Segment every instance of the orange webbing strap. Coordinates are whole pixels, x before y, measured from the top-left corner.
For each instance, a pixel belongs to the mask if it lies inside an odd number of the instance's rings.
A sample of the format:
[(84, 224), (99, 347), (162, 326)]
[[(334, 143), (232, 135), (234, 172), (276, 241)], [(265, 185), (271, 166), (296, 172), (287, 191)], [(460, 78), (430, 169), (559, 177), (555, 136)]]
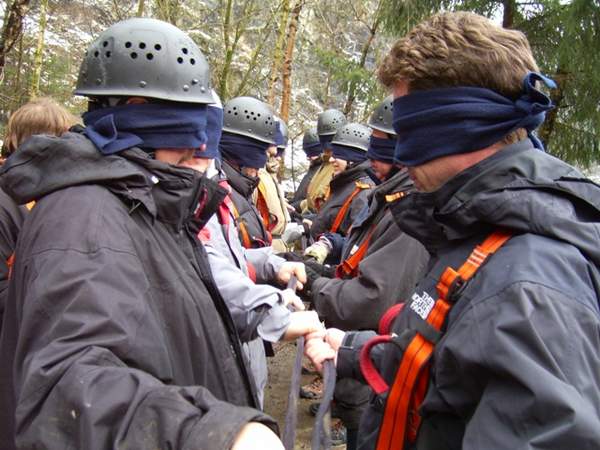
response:
[(257, 205), (256, 205), (262, 220), (264, 226), (267, 231), (272, 231), (277, 224), (276, 221), (273, 221), (267, 204), (266, 199), (263, 193), (259, 190), (257, 194)]
[(377, 224), (373, 224), (366, 237), (355, 252), (350, 255), (347, 259), (337, 266), (336, 271), (336, 278), (344, 278), (345, 276), (354, 277), (357, 275), (358, 270), (358, 266), (366, 254), (370, 244), (370, 240)]
[(353, 200), (362, 190), (370, 188), (370, 185), (364, 183), (356, 182), (356, 187), (350, 195), (345, 201), (338, 213), (336, 217), (330, 230), (331, 233), (336, 233), (341, 225), (350, 207)]
[[(401, 363), (389, 392), (377, 444), (377, 450), (393, 450), (403, 449), (407, 437), (412, 443), (416, 438), (420, 422), (420, 417), (417, 411), (424, 398), (428, 384), (429, 372), (428, 362), (433, 352), (435, 344), (426, 340), (418, 331), (404, 352)], [(465, 263), (456, 271), (449, 267), (444, 271), (436, 287), (439, 297), (427, 317), (426, 322), (439, 332), (453, 303), (447, 299), (449, 291), (460, 287), (474, 275), (486, 259), (504, 244), (512, 235), (504, 231), (495, 231), (482, 244), (477, 246), (472, 252)]]
[(6, 261), (6, 262), (8, 269), (8, 279), (10, 280), (12, 273), (15, 260), (15, 253), (13, 252)]
[(239, 213), (233, 201), (231, 201), (231, 212), (237, 224), (240, 235), (241, 233), (243, 247), (248, 249), (252, 248), (252, 242), (249, 234), (245, 224), (242, 220), (238, 220), (239, 218)]

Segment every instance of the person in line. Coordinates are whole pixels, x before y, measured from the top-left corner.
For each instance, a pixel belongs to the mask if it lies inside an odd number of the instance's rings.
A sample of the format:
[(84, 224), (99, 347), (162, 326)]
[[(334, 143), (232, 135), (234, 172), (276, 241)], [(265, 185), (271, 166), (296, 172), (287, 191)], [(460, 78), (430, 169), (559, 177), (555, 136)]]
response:
[[(392, 98), (388, 97), (376, 107), (369, 121), (369, 126), (372, 130), (367, 155), (372, 169), (380, 183), (369, 191), (365, 208), (354, 221), (341, 251), (341, 263), (336, 266), (335, 275), (327, 277), (324, 271), (315, 270), (315, 265), (307, 262), (307, 288), (311, 292), (310, 301), (327, 327), (333, 327), (345, 330), (378, 330), (379, 319), (392, 305), (409, 297), (417, 282), (425, 272), (429, 256), (423, 245), (397, 227), (390, 211), (390, 204), (413, 191), (413, 184), (405, 169), (399, 169), (393, 160), (396, 135), (392, 125)], [(336, 415), (341, 418), (347, 429), (347, 449), (354, 450), (356, 446), (360, 418), (367, 405), (371, 389), (351, 378), (344, 378), (338, 381), (334, 397)], [(317, 250), (331, 248), (336, 239), (327, 239), (328, 233), (312, 247), (319, 247), (310, 255), (319, 255)], [(327, 254), (321, 254), (322, 262)]]
[[(228, 307), (248, 358), (261, 408), (264, 404), (264, 394), (268, 377), (263, 340), (271, 343), (283, 340), (292, 340), (322, 326), (315, 312), (304, 312), (304, 303), (289, 289), (282, 290), (266, 283), (278, 285), (288, 281), (291, 272), (299, 277), (300, 287), (305, 278), (301, 265), (284, 262), (274, 256), (270, 248), (246, 249), (241, 244), (233, 215), (231, 198), (229, 193), (198, 235), (205, 246), (212, 275)], [(224, 176), (217, 168), (218, 149), (223, 121), (223, 112), (219, 97), (213, 92), (215, 103), (207, 107), (207, 129), (208, 141), (206, 149), (194, 151), (194, 157), (182, 162), (183, 166), (193, 168), (219, 183), (222, 188), (230, 189)], [(250, 271), (255, 278), (256, 283), (250, 279)], [(293, 272), (297, 267), (301, 270)]]
[(135, 18), (110, 26), (90, 45), (82, 63), (75, 93), (89, 99), (83, 130), (58, 137), (36, 136), (28, 140), (2, 167), (0, 185), (19, 205), (36, 200), (19, 236), (0, 343), (0, 400), (3, 406), (0, 424), (0, 440), (5, 448), (85, 449), (132, 448), (282, 449), (273, 420), (258, 410), (256, 394), (233, 321), (212, 277), (204, 248), (196, 236), (227, 192), (211, 180), (180, 164), (206, 145), (206, 109), (212, 101), (209, 63), (191, 38), (173, 25), (153, 19)]
[(359, 212), (365, 207), (368, 190), (374, 186), (374, 180), (369, 173), (370, 163), (367, 158), (371, 129), (358, 123), (349, 123), (340, 128), (330, 143), (332, 150), (331, 164), (334, 170), (333, 177), (329, 183), (327, 197), (311, 224), (311, 235), (316, 239), (322, 234), (328, 232), (346, 236), (349, 228)]
[(328, 109), (319, 114), (317, 121), (317, 133), (321, 147), (321, 154), (322, 163), (311, 180), (307, 188), (306, 201), (301, 203), (302, 214), (310, 221), (320, 209), (327, 197), (328, 193), (329, 184), (333, 176), (334, 171), (331, 159), (331, 148), (330, 144), (337, 131), (347, 123), (347, 119), (341, 111), (334, 109)]
[(526, 37), (518, 30), (504, 29), (476, 13), (439, 13), (421, 23), (395, 43), (379, 68), (379, 78), (394, 94), (394, 128), (398, 134), (395, 159), (407, 167), (418, 191), (396, 201), (391, 210), (400, 229), (419, 240), (432, 255), (428, 270), (396, 316), (387, 316), (380, 337), (372, 332), (343, 332), (332, 329), (310, 337), (306, 352), (318, 363), (337, 354), (337, 373), (369, 383), (375, 391), (360, 424), (358, 448), (451, 449), (596, 449), (600, 441), (600, 256), (597, 239), (600, 231), (600, 188), (573, 167), (543, 151), (543, 146), (533, 132), (553, 106), (549, 97), (540, 90), (539, 82), (554, 87), (554, 83), (539, 72)]
[(259, 183), (253, 195), (253, 202), (261, 214), (265, 227), (269, 230), (272, 236), (272, 246), (275, 252), (278, 253), (289, 251), (287, 245), (282, 237), (291, 221), (287, 203), (284, 197), (278, 178), (279, 170), (283, 162), (283, 155), (288, 142), (287, 133), (287, 126), (280, 118), (276, 118), (277, 125), (276, 138), (277, 146), (270, 146), (267, 150), (268, 158), (264, 168), (261, 168), (258, 172)]
[(321, 157), (322, 153), (322, 149), (316, 127), (305, 131), (303, 136), (302, 147), (308, 161), (308, 170), (304, 175), (294, 194), (290, 203), (298, 213), (302, 213), (301, 203), (306, 199), (308, 187), (312, 179), (322, 165), (323, 161)]
[[(66, 132), (78, 122), (77, 118), (54, 100), (48, 97), (39, 97), (24, 104), (11, 114), (8, 121), (5, 135), (2, 154), (7, 157), (14, 153), (23, 142), (33, 135), (44, 134), (59, 136)], [(14, 259), (14, 250), (20, 230), (28, 210), (33, 206), (33, 202), (23, 205), (17, 204), (0, 188), (0, 331), (7, 293), (9, 275)]]

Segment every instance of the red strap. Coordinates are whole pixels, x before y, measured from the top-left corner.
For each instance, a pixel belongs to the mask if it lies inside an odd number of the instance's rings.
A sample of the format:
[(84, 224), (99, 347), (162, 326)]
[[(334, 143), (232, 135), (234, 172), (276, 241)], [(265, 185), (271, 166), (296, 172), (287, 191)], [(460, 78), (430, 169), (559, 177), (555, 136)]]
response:
[(399, 314), (402, 310), (404, 306), (404, 302), (401, 302), (396, 304), (387, 310), (381, 318), (379, 322), (379, 328), (378, 333), (382, 335), (386, 334), (390, 334), (391, 325), (395, 319)]
[(364, 378), (376, 394), (382, 394), (389, 390), (389, 386), (378, 372), (373, 363), (370, 356), (370, 352), (373, 347), (380, 344), (386, 344), (392, 341), (392, 335), (378, 335), (369, 340), (363, 347), (361, 350), (359, 360), (360, 368)]
[[(388, 396), (377, 444), (377, 450), (395, 450), (404, 448), (406, 438), (413, 443), (416, 438), (420, 422), (418, 409), (424, 398), (428, 384), (429, 372), (428, 364), (434, 349), (434, 345), (417, 332), (405, 350), (398, 370)], [(503, 231), (496, 231), (474, 249), (465, 263), (456, 271), (449, 267), (444, 271), (437, 285), (437, 289), (440, 296), (427, 316), (426, 321), (439, 332), (453, 304), (446, 298), (450, 292), (472, 278), (485, 260), (505, 243), (512, 236), (508, 233)]]

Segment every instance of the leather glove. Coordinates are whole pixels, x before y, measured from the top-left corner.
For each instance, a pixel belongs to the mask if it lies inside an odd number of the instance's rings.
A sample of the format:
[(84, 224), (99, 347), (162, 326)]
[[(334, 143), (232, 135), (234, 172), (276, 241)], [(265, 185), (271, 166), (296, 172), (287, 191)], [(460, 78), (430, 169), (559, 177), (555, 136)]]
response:
[(335, 268), (331, 266), (327, 265), (320, 264), (312, 258), (305, 258), (304, 261), (305, 266), (308, 267), (318, 273), (322, 277), (333, 278), (335, 275)]

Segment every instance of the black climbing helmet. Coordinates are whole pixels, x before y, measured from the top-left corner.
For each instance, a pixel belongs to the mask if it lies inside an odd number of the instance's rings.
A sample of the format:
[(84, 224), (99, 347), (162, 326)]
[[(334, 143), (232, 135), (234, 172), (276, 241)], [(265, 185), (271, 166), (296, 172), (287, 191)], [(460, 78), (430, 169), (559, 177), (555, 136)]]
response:
[(368, 152), (370, 136), (372, 131), (369, 127), (356, 123), (351, 123), (343, 126), (335, 135), (331, 143), (331, 144), (340, 145), (357, 149), (366, 152)]
[(317, 128), (317, 132), (319, 136), (335, 135), (338, 130), (347, 123), (347, 119), (341, 111), (334, 109), (328, 109), (321, 113), (318, 117)]
[(381, 103), (376, 106), (369, 120), (368, 126), (375, 129), (391, 135), (397, 135), (393, 127), (393, 96), (390, 95), (384, 99)]
[(89, 97), (102, 96), (139, 96), (177, 102), (207, 104), (212, 102), (209, 64), (199, 48), (187, 34), (169, 23), (149, 18), (134, 18), (119, 22), (104, 31), (89, 47), (80, 68), (75, 94)]
[(224, 112), (223, 131), (252, 138), (272, 145), (276, 145), (276, 137), (277, 123), (274, 115), (269, 105), (253, 97), (237, 97), (224, 104), (223, 108)]
[(313, 128), (306, 131), (303, 136), (303, 148), (309, 148), (314, 146), (317, 144), (321, 145), (320, 144), (319, 135), (318, 137), (317, 129)]

